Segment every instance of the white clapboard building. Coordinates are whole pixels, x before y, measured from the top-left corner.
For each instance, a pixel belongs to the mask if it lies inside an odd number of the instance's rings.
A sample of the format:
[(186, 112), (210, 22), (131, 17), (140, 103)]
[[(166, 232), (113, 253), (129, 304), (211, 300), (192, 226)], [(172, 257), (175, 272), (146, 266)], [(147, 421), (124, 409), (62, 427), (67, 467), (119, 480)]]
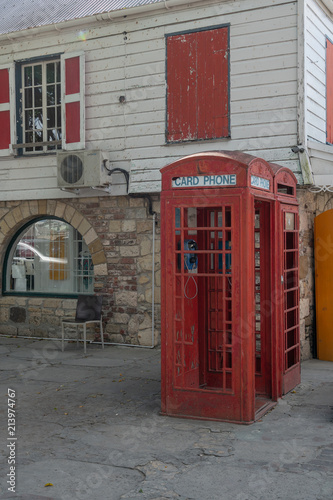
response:
[(333, 184), (333, 0), (99, 0), (93, 1), (1, 0), (0, 27), (0, 256), (2, 283), (0, 298), (0, 334), (59, 338), (61, 317), (74, 313), (78, 293), (103, 294), (106, 341), (150, 346), (158, 344), (160, 323), (160, 212), (161, 168), (187, 155), (213, 151), (240, 151), (292, 169), (297, 179), (300, 208), (300, 283), (301, 339), (303, 358), (310, 357), (314, 337), (313, 220), (315, 215), (330, 208), (330, 188)]

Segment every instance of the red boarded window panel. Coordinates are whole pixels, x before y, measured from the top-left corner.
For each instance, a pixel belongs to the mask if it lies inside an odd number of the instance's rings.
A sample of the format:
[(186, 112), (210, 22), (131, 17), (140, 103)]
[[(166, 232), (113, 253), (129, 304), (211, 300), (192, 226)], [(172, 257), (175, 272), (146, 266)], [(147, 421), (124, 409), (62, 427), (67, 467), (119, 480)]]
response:
[(64, 77), (62, 81), (62, 90), (63, 120), (65, 124), (65, 128), (63, 136), (63, 149), (72, 150), (83, 149), (85, 146), (85, 133), (84, 129), (85, 119), (85, 110), (84, 93), (85, 83), (84, 79), (85, 75), (84, 66), (84, 53), (66, 53), (61, 56), (62, 64), (62, 69), (64, 73)]
[(9, 103), (9, 70), (6, 68), (0, 70), (0, 102), (1, 104), (5, 103)]
[(66, 95), (80, 93), (80, 60), (78, 56), (76, 57), (69, 58), (65, 60), (65, 89)]
[(331, 144), (333, 143), (333, 43), (327, 39), (326, 42), (326, 122), (326, 126), (327, 142)]
[(8, 150), (10, 146), (10, 111), (8, 110), (6, 111), (0, 111), (0, 150)]
[(229, 136), (229, 27), (222, 27), (209, 30), (169, 36), (167, 40), (167, 142), (175, 142), (202, 139), (209, 139)]
[(80, 102), (72, 102), (65, 104), (66, 110), (66, 139), (67, 143), (78, 143), (80, 140)]
[(10, 89), (9, 68), (4, 68), (0, 70), (0, 155), (8, 154), (10, 146), (11, 140), (11, 132), (10, 128), (11, 124), (10, 109)]

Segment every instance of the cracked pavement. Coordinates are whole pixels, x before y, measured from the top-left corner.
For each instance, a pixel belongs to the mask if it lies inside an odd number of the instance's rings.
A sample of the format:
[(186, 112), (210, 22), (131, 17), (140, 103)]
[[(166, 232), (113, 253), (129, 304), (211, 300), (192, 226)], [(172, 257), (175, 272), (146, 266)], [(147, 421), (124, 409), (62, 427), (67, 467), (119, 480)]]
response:
[[(333, 363), (313, 360), (302, 363), (302, 382), (295, 390), (279, 400), (278, 405), (259, 421), (249, 426), (218, 422), (170, 418), (160, 415), (160, 349), (108, 346), (88, 345), (86, 357), (77, 343), (67, 343), (64, 354), (58, 341), (0, 337), (0, 418), (1, 456), (0, 499), (38, 500), (43, 499), (66, 500), (265, 500), (269, 499), (331, 500), (333, 496)], [(7, 410), (8, 388), (16, 391), (16, 492), (8, 491), (8, 447)]]

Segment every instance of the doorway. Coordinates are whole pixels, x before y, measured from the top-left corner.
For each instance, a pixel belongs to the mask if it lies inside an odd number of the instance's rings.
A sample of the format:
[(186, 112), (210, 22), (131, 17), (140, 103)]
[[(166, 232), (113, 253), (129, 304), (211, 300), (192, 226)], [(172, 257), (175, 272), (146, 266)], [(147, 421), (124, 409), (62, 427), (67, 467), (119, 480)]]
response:
[(271, 237), (270, 233), (271, 229), (271, 207), (269, 202), (260, 200), (255, 200), (254, 211), (254, 274), (255, 324), (254, 348), (255, 356), (255, 387), (256, 409), (257, 411), (270, 400), (272, 396), (272, 372), (271, 347), (272, 343), (271, 334), (272, 303), (271, 296), (271, 250), (270, 245)]

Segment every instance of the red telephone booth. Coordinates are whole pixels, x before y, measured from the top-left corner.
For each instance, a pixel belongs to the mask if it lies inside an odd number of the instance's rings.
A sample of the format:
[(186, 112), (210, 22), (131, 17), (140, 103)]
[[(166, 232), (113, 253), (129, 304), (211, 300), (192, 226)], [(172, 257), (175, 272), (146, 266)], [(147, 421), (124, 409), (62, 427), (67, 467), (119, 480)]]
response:
[(299, 305), (298, 274), (298, 207), (296, 197), (296, 178), (290, 170), (243, 153), (235, 152), (213, 152), (188, 156), (162, 169), (161, 219), (162, 241), (162, 413), (168, 415), (248, 423), (252, 422), (273, 406), (278, 397), (290, 390), (300, 382)]

